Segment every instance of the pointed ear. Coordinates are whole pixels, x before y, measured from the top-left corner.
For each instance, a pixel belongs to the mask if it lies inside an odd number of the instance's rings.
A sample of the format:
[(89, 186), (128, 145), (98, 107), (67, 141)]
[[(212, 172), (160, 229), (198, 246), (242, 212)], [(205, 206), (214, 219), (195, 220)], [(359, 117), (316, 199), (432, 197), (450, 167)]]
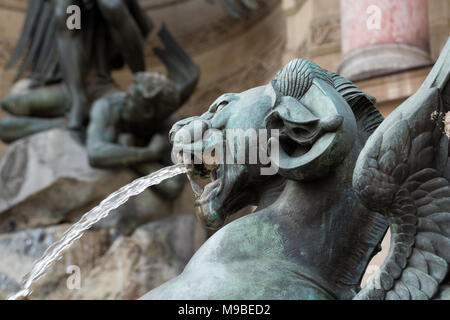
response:
[(280, 94), (278, 91), (275, 86), (275, 82), (273, 79), (266, 87), (264, 92), (264, 96), (269, 97), (271, 101), (271, 105), (273, 109), (278, 103), (281, 98)]
[(311, 180), (327, 174), (332, 167), (340, 163), (352, 148), (356, 131), (356, 121), (350, 108), (344, 99), (339, 95), (335, 89), (326, 83), (315, 80), (311, 87), (300, 100), (290, 97), (282, 97), (265, 120), (267, 129), (279, 129), (283, 141), (280, 140), (278, 153), (272, 153), (271, 157), (273, 162), (279, 169), (279, 173), (291, 179), (300, 180)]

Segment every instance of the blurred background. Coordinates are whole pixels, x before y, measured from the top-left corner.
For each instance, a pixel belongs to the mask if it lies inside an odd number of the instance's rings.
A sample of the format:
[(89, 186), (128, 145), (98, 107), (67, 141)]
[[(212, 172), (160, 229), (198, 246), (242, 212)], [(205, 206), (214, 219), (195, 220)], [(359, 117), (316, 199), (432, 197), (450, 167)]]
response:
[[(232, 18), (218, 5), (206, 5), (204, 0), (139, 0), (142, 6), (155, 23), (157, 29), (164, 23), (201, 70), (200, 82), (192, 97), (178, 112), (183, 118), (203, 113), (218, 96), (225, 92), (239, 92), (268, 82), (283, 64), (296, 57), (309, 59), (326, 69), (339, 73), (351, 80), (364, 91), (377, 98), (377, 108), (386, 116), (419, 88), (438, 56), (450, 33), (450, 0), (267, 0), (262, 8), (251, 13), (248, 18), (240, 20)], [(20, 34), (28, 0), (0, 0), (0, 98), (5, 97), (11, 89), (16, 69), (5, 71), (4, 67), (10, 56)], [(104, 292), (74, 295), (62, 292), (53, 293), (64, 271), (55, 271), (59, 280), (47, 285), (47, 294), (42, 294), (40, 298), (136, 298), (149, 288), (132, 288), (125, 292), (118, 279), (114, 285), (106, 276), (102, 286), (111, 286), (109, 294)], [(159, 40), (154, 32), (147, 40), (145, 57), (149, 71), (165, 71), (160, 62), (153, 54), (152, 47), (157, 46)], [(173, 206), (172, 211), (193, 214), (192, 192), (187, 188)], [(122, 260), (127, 264), (137, 249), (130, 243), (115, 244), (126, 249), (111, 251), (119, 255), (123, 252)], [(131, 81), (132, 74), (127, 68), (113, 74), (116, 80), (124, 90)], [(381, 263), (389, 243), (388, 235), (383, 244), (383, 252), (375, 258), (364, 280), (376, 271), (376, 267)], [(106, 267), (109, 260), (103, 255), (106, 249), (101, 247), (99, 239), (92, 236), (96, 246), (88, 257), (103, 256)], [(0, 297), (2, 286), (12, 288), (7, 282), (15, 277), (3, 275), (4, 271), (0, 265)], [(177, 274), (184, 264), (180, 264), (161, 278), (167, 279)], [(200, 245), (204, 236), (199, 232), (194, 247)], [(6, 153), (6, 145), (0, 143), (0, 158)], [(91, 278), (99, 278), (100, 269), (91, 273)], [(19, 265), (21, 260), (11, 258), (12, 265)], [(89, 236), (82, 239), (89, 247)], [(2, 252), (2, 239), (0, 235), (0, 255)], [(106, 248), (110, 246), (109, 240), (104, 240)], [(3, 269), (11, 268), (6, 266), (3, 259)], [(184, 222), (179, 222), (181, 231)], [(0, 111), (0, 118), (6, 115)]]
[[(156, 31), (164, 21), (176, 39), (199, 66), (202, 72), (199, 86), (191, 99), (179, 112), (182, 116), (189, 116), (203, 112), (218, 95), (224, 92), (240, 91), (267, 82), (281, 66), (296, 57), (309, 58), (324, 68), (341, 74), (355, 81), (357, 85), (377, 98), (379, 108), (385, 115), (415, 90), (437, 57), (449, 34), (450, 26), (450, 1), (446, 0), (296, 0), (265, 0), (266, 5), (243, 20), (237, 20), (231, 17), (218, 5), (205, 5), (204, 0), (139, 0), (156, 25)], [(14, 69), (7, 72), (2, 68), (10, 56), (21, 31), (28, 0), (0, 0), (0, 96), (4, 98), (13, 84)], [(148, 70), (164, 70), (150, 48), (159, 43), (155, 32), (147, 40), (146, 54)], [(130, 84), (131, 73), (126, 69), (114, 75), (118, 82), (125, 88)]]

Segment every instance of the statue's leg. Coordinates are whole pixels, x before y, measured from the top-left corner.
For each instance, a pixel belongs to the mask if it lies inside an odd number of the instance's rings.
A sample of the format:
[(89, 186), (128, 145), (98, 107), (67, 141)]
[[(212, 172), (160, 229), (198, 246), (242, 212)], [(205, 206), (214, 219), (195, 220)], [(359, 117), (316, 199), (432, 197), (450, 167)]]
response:
[(12, 115), (19, 116), (55, 117), (63, 117), (70, 106), (71, 101), (65, 83), (51, 86), (32, 89), (25, 93), (19, 94), (11, 94), (1, 101), (1, 107)]
[(67, 126), (67, 120), (63, 118), (45, 119), (26, 117), (8, 117), (0, 120), (0, 139), (6, 143), (10, 143), (14, 141), (36, 133), (52, 129), (59, 128), (63, 128)]
[(124, 0), (98, 0), (98, 6), (103, 16), (108, 23), (111, 32), (113, 37), (120, 45), (121, 52), (127, 64), (133, 72), (145, 71), (144, 50), (144, 40), (141, 32), (135, 20), (131, 14)]
[(82, 127), (83, 121), (88, 112), (88, 100), (85, 85), (85, 76), (88, 63), (83, 44), (81, 30), (69, 30), (66, 25), (67, 15), (67, 7), (71, 5), (81, 5), (80, 0), (58, 0), (54, 2), (54, 11), (57, 22), (57, 38), (59, 53), (60, 64), (64, 79), (70, 92), (72, 100), (72, 105), (69, 118), (69, 128), (78, 129)]
[[(186, 181), (185, 175), (180, 175), (164, 181), (158, 185), (150, 187), (154, 192), (162, 197), (166, 200), (175, 200), (179, 196), (183, 189)], [(163, 168), (164, 166), (158, 163), (142, 163), (144, 164), (135, 165), (134, 168), (139, 174), (144, 176), (157, 171)]]
[(141, 6), (138, 1), (139, 0), (125, 0), (131, 14), (134, 18), (136, 21), (141, 32), (144, 36), (144, 38), (151, 33), (152, 30), (154, 26), (152, 21), (145, 11)]

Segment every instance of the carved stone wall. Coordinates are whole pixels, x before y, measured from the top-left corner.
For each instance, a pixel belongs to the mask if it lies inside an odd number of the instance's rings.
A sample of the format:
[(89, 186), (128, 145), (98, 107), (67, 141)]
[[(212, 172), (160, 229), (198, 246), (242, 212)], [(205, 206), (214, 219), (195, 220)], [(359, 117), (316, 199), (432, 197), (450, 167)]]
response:
[(339, 1), (333, 0), (317, 0), (311, 1), (293, 0), (284, 2), (284, 6), (287, 24), (287, 44), (283, 61), (286, 63), (293, 58), (300, 57), (307, 58), (312, 60), (324, 68), (329, 70), (336, 71), (339, 65), (341, 59), (341, 55), (340, 51), (341, 47)]
[(430, 53), (433, 60), (436, 60), (448, 37), (450, 33), (450, 1), (446, 0), (428, 0), (429, 26)]
[[(274, 74), (279, 66), (296, 57), (309, 58), (325, 68), (336, 72), (342, 60), (341, 49), (341, 35), (340, 0), (267, 0), (265, 8), (255, 13), (248, 20), (240, 21), (232, 19), (217, 5), (209, 5), (203, 0), (139, 0), (152, 18), (158, 28), (164, 21), (171, 31), (202, 69), (202, 75), (197, 92), (180, 112), (184, 117), (202, 111), (223, 91), (239, 91), (265, 82)], [(28, 0), (1, 0), (0, 5), (0, 98), (9, 91), (13, 78), (13, 72), (5, 72), (2, 67), (9, 56), (20, 31)], [(450, 5), (448, 0), (428, 0), (428, 16), (431, 59), (435, 60), (450, 32)], [(152, 52), (152, 47), (159, 44), (154, 31), (146, 46), (146, 57), (149, 70), (164, 71)], [(130, 81), (131, 75), (127, 69), (116, 74), (119, 83), (125, 88)]]
[[(175, 37), (201, 68), (201, 78), (197, 89), (191, 100), (178, 112), (183, 116), (189, 116), (204, 112), (217, 97), (226, 91), (238, 91), (262, 84), (271, 78), (281, 65), (285, 44), (285, 29), (284, 18), (280, 0), (267, 0), (263, 8), (255, 12), (246, 20), (236, 20), (227, 15), (220, 6), (207, 4), (204, 0), (191, 0), (163, 1), (141, 1), (158, 29), (162, 22), (166, 24)], [(147, 40), (146, 55), (149, 70), (163, 71), (162, 67), (152, 52), (152, 48), (159, 43), (155, 33)], [(129, 81), (129, 74), (122, 72), (118, 77), (124, 85)], [(195, 20), (191, 17), (202, 17)]]

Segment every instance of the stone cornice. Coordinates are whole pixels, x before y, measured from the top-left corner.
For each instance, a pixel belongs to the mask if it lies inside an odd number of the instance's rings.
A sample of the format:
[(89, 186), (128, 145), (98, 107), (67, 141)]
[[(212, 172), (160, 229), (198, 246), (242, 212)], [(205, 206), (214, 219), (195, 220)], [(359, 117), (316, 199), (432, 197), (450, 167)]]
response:
[[(267, 0), (264, 6), (260, 9), (252, 12), (247, 19), (237, 20), (224, 13), (221, 17), (212, 23), (189, 31), (183, 34), (177, 36), (177, 39), (185, 50), (191, 55), (197, 55), (205, 52), (223, 44), (245, 33), (263, 20), (273, 12), (280, 5), (279, 0)], [(146, 42), (146, 57), (149, 58), (154, 57), (153, 50), (154, 42), (150, 40)], [(153, 63), (157, 63), (156, 59)]]

